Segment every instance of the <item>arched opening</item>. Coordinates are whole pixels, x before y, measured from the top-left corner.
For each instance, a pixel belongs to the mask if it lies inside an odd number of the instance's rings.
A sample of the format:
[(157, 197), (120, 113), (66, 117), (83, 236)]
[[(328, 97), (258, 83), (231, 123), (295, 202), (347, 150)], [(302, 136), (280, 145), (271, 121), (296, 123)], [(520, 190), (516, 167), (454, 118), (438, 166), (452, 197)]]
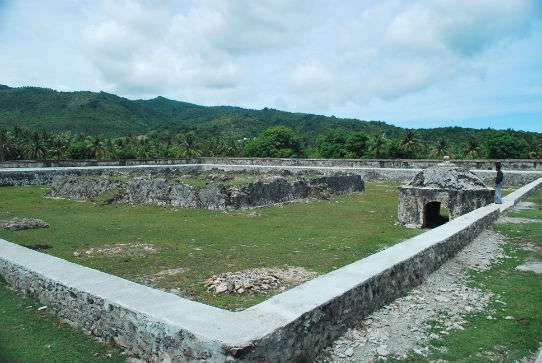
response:
[(449, 217), (447, 209), (442, 206), (440, 202), (433, 201), (428, 203), (424, 206), (424, 220), (423, 227), (429, 228), (433, 228), (441, 225), (449, 221)]

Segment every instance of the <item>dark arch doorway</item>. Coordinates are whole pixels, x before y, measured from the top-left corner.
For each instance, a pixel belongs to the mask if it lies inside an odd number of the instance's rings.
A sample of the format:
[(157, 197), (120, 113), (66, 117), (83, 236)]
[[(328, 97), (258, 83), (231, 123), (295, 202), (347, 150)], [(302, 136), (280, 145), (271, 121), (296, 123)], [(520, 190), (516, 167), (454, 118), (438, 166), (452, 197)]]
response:
[(449, 217), (447, 211), (443, 208), (441, 208), (441, 202), (434, 201), (427, 203), (424, 207), (424, 216), (423, 221), (424, 219), (423, 227), (428, 228), (432, 228), (437, 227), (449, 221)]

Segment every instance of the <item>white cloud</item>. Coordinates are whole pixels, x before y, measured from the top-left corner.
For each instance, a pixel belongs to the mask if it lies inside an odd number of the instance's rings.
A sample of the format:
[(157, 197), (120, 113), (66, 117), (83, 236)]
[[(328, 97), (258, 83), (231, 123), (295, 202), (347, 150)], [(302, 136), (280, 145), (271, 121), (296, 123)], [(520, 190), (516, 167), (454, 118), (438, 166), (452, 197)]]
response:
[[(383, 0), (330, 2), (325, 0), (188, 0), (184, 2), (169, 0), (105, 0), (83, 3), (67, 0), (51, 2), (27, 0), (8, 2), (7, 6), (0, 5), (0, 51), (9, 56), (0, 58), (0, 77), (12, 83), (32, 82), (42, 85), (103, 89), (132, 97), (149, 97), (161, 95), (202, 104), (233, 104), (250, 107), (278, 107), (292, 110), (353, 116), (363, 118), (403, 118), (408, 101), (414, 103), (420, 119), (434, 119), (439, 116), (435, 105), (441, 104), (442, 118), (467, 116), (480, 117), (497, 101), (484, 98), (488, 88), (526, 82), (531, 87), (532, 81), (542, 77), (539, 55), (529, 49), (539, 48), (542, 35), (541, 6), (537, 0)], [(517, 96), (507, 109), (517, 111), (523, 103)], [(542, 101), (529, 99), (528, 110), (536, 109)], [(452, 105), (442, 95), (462, 101), (462, 105)], [(503, 91), (497, 89), (490, 92), (496, 100)], [(484, 106), (471, 104), (475, 100)]]

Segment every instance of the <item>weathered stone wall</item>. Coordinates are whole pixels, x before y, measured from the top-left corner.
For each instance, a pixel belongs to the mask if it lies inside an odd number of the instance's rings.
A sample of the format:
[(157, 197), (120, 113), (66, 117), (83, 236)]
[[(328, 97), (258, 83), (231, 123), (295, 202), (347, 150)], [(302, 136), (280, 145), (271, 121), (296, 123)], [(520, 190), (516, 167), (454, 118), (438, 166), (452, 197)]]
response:
[(422, 170), (407, 184), (400, 187), (399, 199), (398, 218), (401, 223), (409, 227), (419, 227), (440, 224), (442, 219), (439, 215), (440, 204), (449, 210), (449, 220), (494, 202), (494, 190), (487, 187), (485, 183), (474, 173), (466, 169), (455, 166), (449, 163), (443, 163), (438, 166)]
[(298, 176), (293, 180), (277, 176), (267, 176), (259, 180), (236, 186), (229, 186), (219, 181), (212, 181), (201, 187), (193, 186), (183, 183), (182, 179), (170, 179), (167, 174), (159, 175), (127, 178), (116, 176), (100, 176), (96, 177), (80, 176), (58, 176), (53, 178), (50, 184), (50, 196), (82, 200), (101, 198), (104, 203), (120, 203), (170, 205), (178, 207), (199, 208), (214, 210), (234, 209), (267, 206), (279, 203), (308, 198), (326, 199), (333, 195), (340, 195), (353, 192), (363, 191), (364, 183), (359, 175), (334, 175), (315, 177)]
[[(85, 176), (110, 175), (124, 174), (135, 175), (149, 174), (154, 175), (166, 172), (177, 173), (181, 172), (185, 173), (198, 170), (205, 170), (218, 169), (228, 171), (245, 171), (274, 172), (279, 173), (284, 170), (290, 171), (294, 173), (301, 171), (315, 171), (327, 174), (342, 172), (360, 175), (364, 181), (395, 181), (403, 183), (411, 180), (421, 169), (373, 168), (291, 166), (268, 166), (246, 165), (201, 164), (195, 165), (191, 164), (182, 164), (178, 165), (115, 166), (81, 167), (62, 167), (19, 169), (6, 169), (0, 170), (0, 186), (45, 185), (49, 184), (55, 176), (62, 175)], [(542, 171), (504, 170), (504, 186), (520, 186), (531, 182), (542, 176)], [(493, 186), (496, 172), (488, 170), (472, 170), (489, 186)]]
[(64, 318), (94, 335), (109, 339), (154, 362), (172, 358), (182, 361), (204, 360), (208, 362), (259, 362), (310, 361), (324, 347), (345, 330), (373, 311), (402, 295), (410, 288), (417, 285), (497, 218), (500, 213), (542, 184), (542, 178), (505, 197), (502, 207), (492, 204), (464, 215), (442, 226), (395, 245), (387, 249), (293, 288), (249, 309), (239, 312), (230, 312), (191, 301), (87, 268), (1, 240), (0, 245), (0, 273), (12, 286), (37, 298)]
[[(254, 348), (243, 350), (235, 357), (241, 361), (255, 362), (260, 361), (281, 362), (294, 357), (300, 361), (311, 362), (320, 351), (359, 320), (407, 293), (412, 288), (420, 284), (433, 272), (470, 242), (485, 228), (497, 219), (499, 212), (493, 209), (481, 214), (476, 221), (457, 231), (441, 239), (437, 237), (428, 235), (403, 242), (402, 246), (392, 247), (380, 254), (374, 255), (346, 267), (342, 274), (329, 273), (326, 277), (329, 285), (340, 280), (345, 272), (358, 274), (364, 278), (361, 283), (353, 285), (335, 298), (320, 304), (270, 335), (251, 343)], [(416, 249), (416, 253), (410, 255), (404, 254), (398, 260), (396, 252), (408, 247)], [(273, 298), (260, 305), (260, 311), (272, 306), (276, 309), (276, 303)], [(370, 274), (364, 274), (360, 268), (370, 269)], [(377, 270), (369, 267), (372, 263), (377, 263)], [(306, 284), (321, 284), (322, 281), (313, 281)], [(309, 296), (314, 296), (312, 291), (304, 291)], [(419, 243), (423, 248), (415, 248), (415, 243)], [(385, 259), (389, 259), (392, 263), (384, 263)]]
[[(148, 165), (167, 165), (200, 164), (248, 165), (289, 166), (336, 167), (388, 168), (423, 169), (435, 166), (442, 161), (433, 159), (425, 160), (397, 159), (287, 159), (265, 158), (238, 158), (216, 157), (198, 157), (200, 158), (177, 159), (127, 160), (112, 160), (108, 161), (84, 160), (40, 161), (12, 161), (0, 162), (0, 168), (27, 168), (50, 167), (75, 167), (98, 166), (125, 166)], [(485, 170), (494, 170), (496, 161), (501, 162), (504, 170), (537, 170), (542, 171), (542, 159), (501, 159), (497, 160), (453, 160), (454, 164), (468, 169)]]
[(401, 187), (399, 190), (399, 199), (398, 218), (401, 223), (410, 227), (421, 228), (424, 224), (424, 209), (427, 204), (431, 202), (439, 202), (449, 210), (449, 218), (453, 219), (479, 208), (490, 204), (494, 202), (494, 190), (489, 189), (483, 190), (467, 190), (461, 191), (430, 188), (425, 188), (421, 189), (409, 187)]

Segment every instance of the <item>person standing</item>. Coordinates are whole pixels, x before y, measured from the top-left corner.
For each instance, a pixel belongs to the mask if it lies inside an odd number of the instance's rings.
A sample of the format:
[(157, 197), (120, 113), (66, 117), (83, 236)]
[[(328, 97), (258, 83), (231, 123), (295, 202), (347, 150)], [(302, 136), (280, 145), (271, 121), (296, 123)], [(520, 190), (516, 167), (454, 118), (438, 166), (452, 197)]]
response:
[(500, 162), (496, 162), (495, 166), (496, 166), (497, 173), (495, 181), (495, 203), (498, 204), (502, 204), (502, 199), (501, 195), (502, 191), (503, 173), (501, 170), (501, 164)]

